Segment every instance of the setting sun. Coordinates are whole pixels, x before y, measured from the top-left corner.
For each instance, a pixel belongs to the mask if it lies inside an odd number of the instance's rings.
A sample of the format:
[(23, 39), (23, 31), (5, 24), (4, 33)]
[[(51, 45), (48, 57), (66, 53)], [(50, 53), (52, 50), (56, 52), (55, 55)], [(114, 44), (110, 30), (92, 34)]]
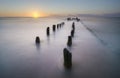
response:
[(34, 12), (33, 14), (33, 18), (39, 18), (40, 16), (38, 12)]

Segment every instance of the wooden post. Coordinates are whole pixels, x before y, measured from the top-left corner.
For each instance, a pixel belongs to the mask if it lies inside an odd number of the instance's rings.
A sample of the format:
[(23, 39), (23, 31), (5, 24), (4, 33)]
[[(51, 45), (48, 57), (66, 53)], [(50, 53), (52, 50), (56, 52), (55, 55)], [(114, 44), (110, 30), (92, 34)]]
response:
[(59, 24), (57, 24), (57, 30), (59, 28)]
[(74, 37), (74, 30), (71, 31), (71, 36)]
[(56, 29), (56, 25), (53, 25), (53, 31), (57, 30)]
[(50, 28), (48, 26), (46, 32), (47, 36), (49, 36), (50, 32)]
[(68, 36), (68, 40), (67, 45), (70, 46), (72, 45), (72, 37), (70, 36)]
[(75, 29), (75, 23), (73, 21), (72, 27), (74, 31)]
[(35, 42), (39, 44), (40, 43), (40, 39), (37, 35)]
[(63, 51), (64, 57), (64, 66), (67, 68), (71, 68), (72, 64), (72, 55), (65, 47)]

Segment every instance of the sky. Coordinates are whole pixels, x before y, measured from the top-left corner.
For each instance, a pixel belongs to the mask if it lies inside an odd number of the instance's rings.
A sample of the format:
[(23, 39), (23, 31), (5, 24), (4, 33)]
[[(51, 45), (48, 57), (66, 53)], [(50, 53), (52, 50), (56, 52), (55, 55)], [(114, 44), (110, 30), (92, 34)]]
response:
[(37, 15), (41, 17), (55, 15), (67, 15), (84, 14), (93, 14), (97, 15), (110, 14), (119, 14), (120, 12), (120, 0), (0, 0), (0, 17), (31, 17), (36, 15), (37, 17)]

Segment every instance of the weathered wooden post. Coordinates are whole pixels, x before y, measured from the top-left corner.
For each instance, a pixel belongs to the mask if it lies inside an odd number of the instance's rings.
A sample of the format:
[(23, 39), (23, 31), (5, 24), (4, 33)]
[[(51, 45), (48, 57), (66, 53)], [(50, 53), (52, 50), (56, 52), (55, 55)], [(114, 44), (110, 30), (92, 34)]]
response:
[(67, 21), (71, 21), (71, 18), (69, 17), (68, 16)]
[(57, 30), (59, 28), (59, 24), (57, 24)]
[(61, 23), (59, 25), (61, 29), (62, 24), (61, 26)]
[(72, 45), (72, 37), (70, 36), (68, 36), (68, 40), (67, 45), (70, 46)]
[(62, 24), (63, 27), (65, 23), (64, 22), (60, 23)]
[(72, 27), (74, 31), (75, 29), (75, 23), (73, 21)]
[(50, 28), (48, 27), (47, 26), (46, 33), (48, 37), (50, 33)]
[(71, 30), (71, 36), (74, 37), (74, 30)]
[(56, 29), (56, 25), (53, 25), (53, 31), (57, 30)]
[(65, 47), (63, 51), (64, 57), (64, 66), (67, 68), (71, 68), (72, 66), (72, 55)]
[(40, 43), (40, 39), (37, 35), (35, 42), (38, 44)]

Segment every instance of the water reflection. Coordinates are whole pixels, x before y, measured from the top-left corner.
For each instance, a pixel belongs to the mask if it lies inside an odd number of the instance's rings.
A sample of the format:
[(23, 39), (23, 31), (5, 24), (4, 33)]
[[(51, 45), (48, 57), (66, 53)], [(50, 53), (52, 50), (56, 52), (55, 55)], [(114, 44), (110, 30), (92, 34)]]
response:
[(64, 67), (64, 71), (63, 74), (65, 78), (72, 78), (72, 68), (68, 68)]
[(38, 43), (36, 43), (36, 48), (39, 52), (40, 50), (40, 44)]
[(55, 40), (56, 37), (56, 35), (55, 37), (56, 33), (54, 30), (53, 35)]
[(51, 36), (47, 35), (47, 42), (48, 46), (50, 42), (50, 37)]

